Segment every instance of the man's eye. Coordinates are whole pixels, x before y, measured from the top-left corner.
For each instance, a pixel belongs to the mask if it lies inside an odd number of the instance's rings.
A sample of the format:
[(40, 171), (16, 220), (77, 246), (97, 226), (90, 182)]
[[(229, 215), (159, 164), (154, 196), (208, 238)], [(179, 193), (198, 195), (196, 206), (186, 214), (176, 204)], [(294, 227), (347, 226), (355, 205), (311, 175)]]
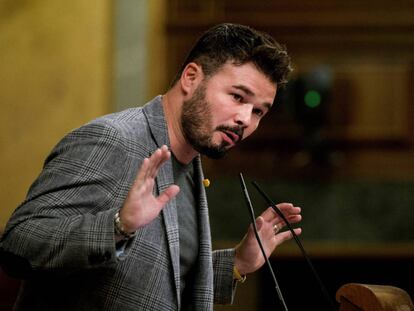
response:
[(260, 109), (253, 109), (253, 113), (260, 117), (262, 117), (264, 114), (264, 112)]
[(233, 98), (237, 101), (240, 102), (244, 99), (243, 98), (241, 95), (237, 94), (232, 94)]

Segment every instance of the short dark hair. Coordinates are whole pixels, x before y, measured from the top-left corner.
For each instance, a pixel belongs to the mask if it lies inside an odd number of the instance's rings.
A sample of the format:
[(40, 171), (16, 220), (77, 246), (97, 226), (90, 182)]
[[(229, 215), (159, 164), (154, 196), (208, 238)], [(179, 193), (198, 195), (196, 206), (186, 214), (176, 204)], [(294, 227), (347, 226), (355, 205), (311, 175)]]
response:
[(244, 25), (227, 23), (223, 23), (215, 26), (206, 31), (196, 42), (174, 79), (172, 85), (173, 85), (179, 80), (184, 69), (187, 64), (194, 62), (201, 66), (205, 77), (210, 77), (227, 62), (230, 61), (237, 65), (242, 65), (246, 63), (251, 62), (273, 82), (280, 87), (286, 84), (288, 76), (292, 69), (291, 68), (290, 58), (285, 47), (279, 43), (267, 33), (261, 32)]

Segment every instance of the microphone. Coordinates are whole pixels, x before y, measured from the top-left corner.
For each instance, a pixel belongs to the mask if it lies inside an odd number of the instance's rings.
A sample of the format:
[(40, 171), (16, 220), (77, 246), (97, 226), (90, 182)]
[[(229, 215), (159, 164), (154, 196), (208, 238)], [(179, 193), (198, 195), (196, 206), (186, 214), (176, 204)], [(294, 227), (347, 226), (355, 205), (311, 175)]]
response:
[(278, 297), (281, 302), (283, 306), (285, 311), (288, 311), (288, 309), (284, 299), (277, 280), (269, 260), (268, 259), (264, 250), (263, 245), (259, 236), (258, 231), (256, 226), (256, 222), (253, 208), (245, 182), (242, 173), (239, 173), (240, 181), (246, 204), (249, 210), (254, 231), (257, 240), (262, 253), (270, 272), (275, 285), (275, 287)]
[(330, 305), (333, 310), (338, 310), (333, 301), (330, 297), (324, 285), (314, 267), (311, 261), (298, 237), (294, 231), (291, 225), (284, 215), (276, 205), (269, 197), (260, 187), (254, 180), (252, 183), (257, 190), (262, 196), (264, 198), (268, 205), (270, 205), (277, 214), (281, 217), (292, 234), (294, 239), (307, 263), (314, 276), (318, 283), (321, 291), (323, 295), (326, 300)]

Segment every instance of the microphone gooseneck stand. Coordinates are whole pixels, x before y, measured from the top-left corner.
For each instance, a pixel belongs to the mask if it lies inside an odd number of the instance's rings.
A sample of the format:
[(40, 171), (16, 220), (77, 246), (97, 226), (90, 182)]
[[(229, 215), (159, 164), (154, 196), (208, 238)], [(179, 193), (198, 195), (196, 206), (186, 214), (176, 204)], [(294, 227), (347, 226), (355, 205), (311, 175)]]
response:
[(257, 230), (254, 212), (250, 198), (247, 189), (242, 173), (239, 174), (241, 186), (243, 191), (246, 204), (249, 210), (254, 231), (257, 240), (260, 248), (270, 272), (274, 282), (276, 291), (279, 299), (284, 308), (285, 311), (288, 311), (288, 309), (279, 286), (275, 275), (269, 260), (268, 257), (267, 257)]
[(312, 263), (303, 246), (298, 237), (294, 231), (291, 225), (284, 215), (276, 205), (269, 197), (260, 187), (254, 180), (252, 183), (265, 200), (273, 209), (283, 220), (292, 234), (294, 239), (307, 263), (314, 276), (317, 281), (321, 291), (324, 296), (327, 303), (331, 306), (332, 310), (336, 311), (337, 308), (327, 292), (326, 288), (321, 280)]

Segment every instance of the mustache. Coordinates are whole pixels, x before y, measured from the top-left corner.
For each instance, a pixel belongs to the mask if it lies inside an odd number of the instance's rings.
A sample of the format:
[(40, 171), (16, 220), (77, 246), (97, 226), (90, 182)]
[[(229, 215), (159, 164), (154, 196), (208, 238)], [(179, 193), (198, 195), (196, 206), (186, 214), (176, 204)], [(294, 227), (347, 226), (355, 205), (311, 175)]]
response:
[(234, 127), (223, 125), (221, 125), (217, 127), (216, 130), (221, 131), (228, 131), (232, 132), (238, 136), (240, 140), (243, 138), (244, 130), (244, 128), (240, 126), (234, 126)]

